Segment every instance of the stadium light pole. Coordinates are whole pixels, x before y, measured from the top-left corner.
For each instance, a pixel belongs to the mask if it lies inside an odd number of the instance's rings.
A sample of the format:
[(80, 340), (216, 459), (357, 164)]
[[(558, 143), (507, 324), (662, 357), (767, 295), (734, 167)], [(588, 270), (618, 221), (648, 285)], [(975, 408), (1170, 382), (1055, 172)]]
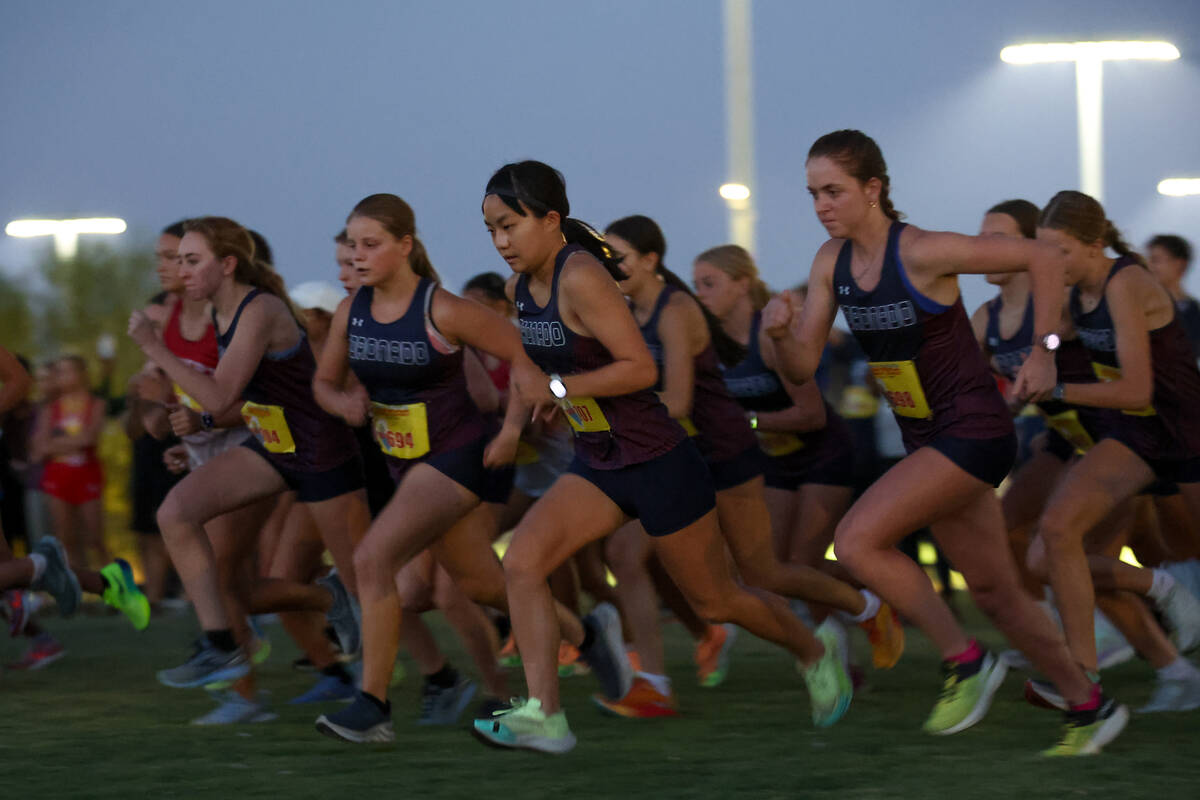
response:
[(1103, 201), (1102, 119), (1103, 62), (1115, 60), (1174, 60), (1180, 57), (1178, 49), (1170, 43), (1159, 41), (1100, 41), (1094, 42), (1047, 43), (1013, 45), (1003, 48), (1000, 55), (1002, 61), (1012, 64), (1031, 64), (1061, 62), (1074, 62), (1076, 70), (1076, 91), (1078, 130), (1080, 182), (1081, 191)]
[(727, 146), (727, 181), (717, 190), (728, 208), (730, 240), (754, 254), (756, 235), (756, 213), (753, 192), (754, 176), (753, 94), (751, 0), (723, 0)]
[(1187, 197), (1200, 195), (1200, 178), (1177, 178), (1164, 179), (1158, 183), (1157, 190), (1159, 194), (1172, 197)]
[(114, 235), (122, 233), (126, 230), (125, 220), (118, 218), (80, 218), (78, 219), (26, 219), (10, 221), (5, 228), (6, 235), (19, 238), (27, 238), (45, 236), (53, 236), (56, 255), (61, 259), (65, 260), (74, 258), (77, 252), (79, 234), (99, 234)]

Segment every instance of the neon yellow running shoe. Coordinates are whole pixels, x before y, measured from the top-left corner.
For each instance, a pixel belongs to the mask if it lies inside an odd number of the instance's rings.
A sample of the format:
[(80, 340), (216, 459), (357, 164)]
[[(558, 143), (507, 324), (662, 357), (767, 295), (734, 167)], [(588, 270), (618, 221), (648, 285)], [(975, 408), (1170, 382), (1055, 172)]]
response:
[(1064, 736), (1057, 745), (1042, 752), (1043, 756), (1052, 757), (1090, 755), (1099, 753), (1104, 746), (1118, 736), (1127, 723), (1129, 716), (1128, 709), (1114, 700), (1101, 696), (1100, 705), (1097, 709), (1069, 711), (1065, 713)]
[(146, 597), (136, 585), (131, 567), (126, 560), (119, 558), (101, 569), (100, 573), (107, 585), (102, 594), (102, 598), (105, 603), (126, 615), (138, 631), (147, 629), (150, 618), (150, 606)]
[(803, 669), (802, 673), (809, 691), (814, 725), (818, 727), (830, 727), (848, 711), (853, 695), (853, 685), (844, 667), (845, 656), (842, 639), (833, 628), (831, 623), (827, 621), (818, 628), (814, 635), (824, 644), (825, 652), (816, 664)]
[(979, 659), (961, 664), (943, 663), (943, 689), (938, 701), (923, 727), (926, 732), (936, 735), (947, 735), (959, 732), (977, 723), (986, 715), (995, 694), (1002, 683), (1007, 671), (1007, 664), (986, 651)]
[(486, 719), (475, 719), (472, 732), (486, 744), (500, 748), (528, 749), (555, 754), (565, 754), (574, 748), (576, 740), (568, 725), (565, 712), (561, 711), (548, 715), (542, 710), (540, 700), (536, 699), (523, 700), (514, 698), (511, 709), (503, 710)]

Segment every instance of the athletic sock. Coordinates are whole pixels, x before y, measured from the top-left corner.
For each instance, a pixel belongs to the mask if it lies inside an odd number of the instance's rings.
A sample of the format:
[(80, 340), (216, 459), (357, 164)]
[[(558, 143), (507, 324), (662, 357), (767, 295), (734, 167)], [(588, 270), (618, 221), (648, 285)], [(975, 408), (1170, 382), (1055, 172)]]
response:
[(1157, 677), (1161, 680), (1181, 680), (1190, 678), (1200, 676), (1200, 670), (1188, 660), (1180, 655), (1176, 659), (1166, 666), (1156, 670)]
[(433, 674), (424, 677), (425, 683), (430, 684), (442, 689), (452, 688), (458, 682), (458, 674), (450, 664), (446, 663), (443, 667)]
[(33, 568), (33, 577), (30, 583), (36, 583), (43, 575), (47, 566), (47, 562), (45, 556), (39, 553), (32, 553), (28, 556)]
[(1102, 693), (1099, 682), (1094, 682), (1091, 687), (1088, 701), (1082, 704), (1069, 706), (1071, 711), (1087, 711), (1099, 709), (1101, 703)]
[(661, 694), (669, 697), (671, 694), (671, 680), (669, 676), (638, 671), (634, 675), (645, 680), (653, 686), (653, 688)]
[(865, 622), (878, 614), (881, 607), (881, 601), (879, 597), (869, 590), (864, 589), (859, 592), (864, 599), (865, 605), (863, 610), (860, 614), (849, 616), (850, 621), (857, 624)]
[(584, 639), (578, 648), (581, 653), (587, 653), (595, 642), (595, 632), (589, 621), (583, 619)]
[(1153, 578), (1151, 586), (1147, 593), (1148, 598), (1158, 603), (1162, 601), (1170, 590), (1175, 584), (1175, 580), (1171, 574), (1161, 569), (1152, 569)]
[(331, 665), (321, 669), (321, 673), (326, 676), (330, 676), (338, 678), (343, 684), (353, 684), (353, 679), (341, 663), (335, 662)]
[(385, 715), (390, 715), (390, 711), (391, 707), (390, 700), (384, 701), (367, 692), (364, 691), (360, 693), (364, 698), (373, 704)]
[(983, 657), (984, 652), (975, 639), (972, 639), (966, 649), (960, 653), (945, 660), (951, 664), (960, 665), (975, 661)]
[(206, 635), (208, 640), (213, 647), (224, 652), (234, 652), (237, 648), (237, 644), (230, 629), (220, 629), (222, 630), (206, 631)]

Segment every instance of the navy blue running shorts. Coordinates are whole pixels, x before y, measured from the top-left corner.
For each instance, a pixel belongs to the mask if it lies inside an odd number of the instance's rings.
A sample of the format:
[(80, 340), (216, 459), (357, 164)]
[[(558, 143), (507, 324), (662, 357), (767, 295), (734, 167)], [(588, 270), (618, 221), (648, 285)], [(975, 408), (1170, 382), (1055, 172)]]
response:
[(365, 487), (365, 480), (362, 460), (357, 452), (340, 465), (324, 471), (314, 472), (304, 472), (280, 466), (266, 450), (256, 436), (249, 436), (241, 445), (262, 456), (283, 479), (288, 488), (296, 492), (297, 502), (306, 503), (320, 502), (334, 498)]
[(728, 489), (741, 485), (756, 477), (763, 475), (766, 469), (767, 458), (757, 443), (730, 459), (719, 462), (707, 462), (710, 473), (711, 472), (715, 490), (719, 492)]
[(388, 468), (394, 483), (397, 487), (414, 464), (425, 463), (433, 467), (480, 498), (482, 502), (502, 503), (507, 502), (513, 481), (513, 468), (509, 466), (496, 470), (486, 469), (483, 464), (483, 454), (490, 437), (481, 436), (467, 444), (454, 449), (411, 460), (386, 457)]
[(997, 488), (1009, 473), (1016, 459), (1018, 444), (1014, 432), (1002, 436), (979, 439), (973, 439), (951, 436), (940, 436), (927, 445), (933, 448), (947, 457), (957, 466), (974, 477)]

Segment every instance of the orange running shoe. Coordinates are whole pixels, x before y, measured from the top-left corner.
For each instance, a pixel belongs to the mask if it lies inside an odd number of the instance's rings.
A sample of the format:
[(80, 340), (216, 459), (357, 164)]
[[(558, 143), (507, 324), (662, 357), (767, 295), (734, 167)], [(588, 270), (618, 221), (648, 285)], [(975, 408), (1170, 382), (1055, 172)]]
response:
[(560, 677), (569, 677), (575, 675), (587, 674), (590, 670), (580, 659), (580, 653), (578, 649), (565, 640), (561, 640), (558, 655), (558, 673)]
[(732, 625), (710, 625), (704, 636), (696, 645), (694, 659), (697, 665), (697, 676), (701, 686), (711, 688), (718, 686), (724, 681), (728, 673), (729, 663), (729, 652), (736, 638), (737, 628)]
[(510, 634), (505, 641), (503, 646), (497, 655), (498, 661), (502, 667), (513, 668), (521, 665), (521, 659), (516, 644), (514, 635)]
[(631, 649), (626, 651), (626, 654), (632, 669), (635, 673), (642, 671), (640, 656), (636, 650)]
[(899, 660), (905, 648), (905, 636), (903, 627), (895, 611), (885, 602), (881, 601), (880, 609), (875, 616), (859, 624), (862, 629), (867, 633), (872, 649), (873, 666), (877, 669), (891, 669)]
[(674, 695), (662, 695), (648, 680), (636, 676), (628, 693), (621, 700), (613, 701), (599, 694), (593, 695), (593, 701), (603, 710), (614, 715), (629, 718), (649, 718), (678, 716)]

